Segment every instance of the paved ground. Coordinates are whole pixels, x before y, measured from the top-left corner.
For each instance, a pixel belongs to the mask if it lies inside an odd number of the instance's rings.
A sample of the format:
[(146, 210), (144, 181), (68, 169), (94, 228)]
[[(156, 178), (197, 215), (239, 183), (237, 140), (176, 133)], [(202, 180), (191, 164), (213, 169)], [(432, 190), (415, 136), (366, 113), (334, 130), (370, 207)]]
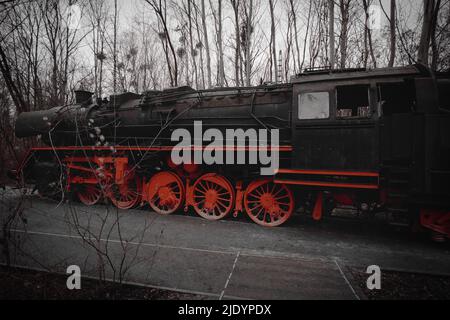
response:
[[(104, 205), (88, 208), (76, 203), (60, 204), (33, 196), (24, 201), (23, 220), (14, 222), (13, 233), (21, 249), (13, 252), (13, 264), (37, 268), (49, 268), (63, 273), (68, 265), (76, 264), (80, 266), (84, 275), (97, 276), (98, 256), (93, 248), (81, 239), (88, 235), (85, 231), (90, 229), (92, 242), (103, 252), (108, 252), (104, 259), (114, 265), (117, 277), (122, 259), (124, 267), (130, 267), (126, 275), (126, 281), (169, 289), (203, 294), (213, 299), (355, 299), (364, 298), (347, 271), (348, 266), (365, 267), (376, 264), (383, 269), (402, 270), (427, 273), (450, 274), (450, 246), (438, 245), (415, 237), (406, 232), (395, 232), (390, 228), (364, 224), (360, 222), (335, 221), (318, 224), (303, 218), (295, 218), (286, 226), (273, 229), (265, 229), (247, 221), (245, 217), (217, 222), (209, 222), (197, 217), (184, 215), (160, 216), (147, 210), (133, 210), (124, 212), (108, 211)], [(20, 198), (15, 190), (0, 191), (0, 217), (3, 223), (8, 213), (15, 208)], [(107, 278), (115, 276), (110, 267), (106, 267)], [(114, 226), (118, 216), (120, 225), (120, 234)], [(77, 218), (78, 232), (74, 225), (74, 218)], [(0, 263), (5, 262), (2, 255)]]

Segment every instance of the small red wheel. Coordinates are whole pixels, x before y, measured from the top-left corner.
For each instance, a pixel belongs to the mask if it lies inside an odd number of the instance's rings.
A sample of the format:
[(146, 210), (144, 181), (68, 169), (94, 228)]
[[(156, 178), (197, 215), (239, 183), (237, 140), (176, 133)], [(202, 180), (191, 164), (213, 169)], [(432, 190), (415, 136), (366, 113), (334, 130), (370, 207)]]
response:
[(231, 211), (234, 205), (234, 190), (230, 182), (226, 178), (216, 174), (206, 174), (199, 178), (195, 183), (193, 187), (193, 192), (194, 208), (197, 214), (206, 219), (214, 221), (219, 220), (227, 216)]
[(244, 196), (244, 205), (247, 213), (254, 222), (265, 227), (274, 227), (279, 226), (287, 221), (293, 213), (294, 207), (294, 201), (292, 192), (288, 187), (282, 184), (276, 184), (269, 180), (263, 180), (261, 181), (255, 181), (249, 185)]
[(184, 188), (182, 180), (175, 173), (169, 172), (160, 172), (152, 177), (149, 182), (147, 191), (150, 207), (157, 213), (163, 215), (168, 215), (178, 210), (182, 206), (184, 197)]
[(128, 169), (124, 170), (124, 180), (123, 184), (118, 185), (114, 184), (109, 187), (109, 197), (112, 203), (118, 208), (123, 210), (127, 210), (132, 208), (136, 206), (139, 202), (141, 198), (141, 192), (142, 188), (141, 181), (137, 175), (133, 172)]
[(100, 186), (98, 185), (89, 184), (79, 185), (77, 192), (76, 192), (79, 199), (83, 204), (90, 206), (94, 205), (98, 203), (102, 197), (102, 191)]

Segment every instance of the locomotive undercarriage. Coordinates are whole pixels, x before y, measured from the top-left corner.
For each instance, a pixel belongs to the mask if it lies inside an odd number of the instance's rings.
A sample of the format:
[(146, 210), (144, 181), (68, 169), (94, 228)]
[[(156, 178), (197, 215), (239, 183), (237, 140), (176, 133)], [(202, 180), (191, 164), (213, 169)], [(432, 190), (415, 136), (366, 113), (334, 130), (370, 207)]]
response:
[(259, 168), (250, 166), (204, 166), (192, 164), (176, 165), (170, 160), (170, 147), (145, 148), (141, 147), (120, 147), (115, 148), (99, 147), (62, 147), (58, 148), (34, 148), (26, 158), (19, 171), (21, 180), (40, 182), (35, 187), (42, 196), (53, 198), (74, 198), (85, 205), (92, 206), (106, 201), (123, 210), (139, 207), (148, 206), (155, 212), (162, 215), (167, 215), (180, 211), (188, 212), (191, 208), (198, 215), (208, 220), (219, 220), (231, 215), (235, 217), (245, 212), (253, 222), (265, 227), (276, 227), (286, 222), (298, 208), (311, 215), (314, 220), (319, 221), (326, 217), (340, 215), (333, 209), (351, 208), (356, 216), (371, 216), (383, 208), (379, 203), (379, 191), (369, 190), (328, 189), (317, 187), (293, 186), (270, 177), (253, 178), (259, 176)]
[[(283, 184), (275, 184), (272, 178), (251, 179), (257, 175), (258, 168), (250, 166), (244, 168), (219, 166), (212, 167), (190, 164), (176, 166), (170, 159), (169, 148), (118, 147), (114, 152), (107, 148), (95, 148), (63, 147), (61, 148), (33, 148), (18, 172), (21, 181), (39, 182), (38, 192), (43, 196), (53, 198), (57, 195), (67, 198), (74, 197), (85, 205), (91, 206), (107, 201), (120, 209), (125, 210), (137, 207), (150, 206), (152, 210), (161, 215), (167, 215), (179, 211), (188, 212), (190, 208), (201, 217), (213, 221), (222, 219), (232, 214), (235, 218), (244, 212), (257, 224), (267, 227), (276, 227), (286, 222), (295, 210), (294, 196), (291, 188)], [(52, 168), (46, 172), (47, 179), (42, 179), (42, 165)]]

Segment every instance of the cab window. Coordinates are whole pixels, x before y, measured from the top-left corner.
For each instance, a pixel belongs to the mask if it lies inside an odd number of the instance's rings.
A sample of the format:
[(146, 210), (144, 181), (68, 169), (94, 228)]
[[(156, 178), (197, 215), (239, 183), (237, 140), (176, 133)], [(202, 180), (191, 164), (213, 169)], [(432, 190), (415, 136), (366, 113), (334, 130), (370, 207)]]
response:
[(303, 93), (299, 95), (299, 106), (298, 114), (300, 120), (328, 119), (330, 115), (330, 107), (329, 92), (315, 92), (311, 93)]
[(337, 113), (336, 115), (337, 119), (362, 118), (370, 118), (372, 115), (369, 99), (369, 85), (353, 85), (351, 86), (341, 86), (336, 88), (337, 94)]
[(397, 114), (410, 113), (413, 109), (414, 104), (415, 106), (415, 89), (412, 83), (401, 81), (403, 82), (383, 83), (378, 83), (378, 102), (381, 107), (382, 114), (388, 116), (388, 115)]

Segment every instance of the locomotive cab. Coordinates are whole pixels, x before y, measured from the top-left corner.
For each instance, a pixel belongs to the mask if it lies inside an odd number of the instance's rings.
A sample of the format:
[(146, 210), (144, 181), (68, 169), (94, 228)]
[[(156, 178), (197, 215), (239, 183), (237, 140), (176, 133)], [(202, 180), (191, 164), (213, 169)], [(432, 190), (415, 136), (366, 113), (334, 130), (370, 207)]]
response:
[(450, 122), (448, 90), (449, 86), (448, 75), (434, 75), (420, 66), (371, 70), (356, 70), (308, 72), (292, 78), (293, 86), (292, 131), (294, 155), (291, 168), (281, 168), (276, 176), (276, 181), (307, 190), (316, 197), (313, 217), (319, 220), (322, 216), (324, 197), (328, 197), (334, 204), (351, 205), (363, 211), (372, 208), (381, 208), (390, 211), (392, 219), (406, 221), (419, 215), (424, 226), (425, 210), (442, 213), (433, 215), (442, 225), (436, 229), (436, 219), (426, 225), (430, 229), (448, 235), (448, 222), (450, 203), (450, 188), (448, 183), (450, 176)]

